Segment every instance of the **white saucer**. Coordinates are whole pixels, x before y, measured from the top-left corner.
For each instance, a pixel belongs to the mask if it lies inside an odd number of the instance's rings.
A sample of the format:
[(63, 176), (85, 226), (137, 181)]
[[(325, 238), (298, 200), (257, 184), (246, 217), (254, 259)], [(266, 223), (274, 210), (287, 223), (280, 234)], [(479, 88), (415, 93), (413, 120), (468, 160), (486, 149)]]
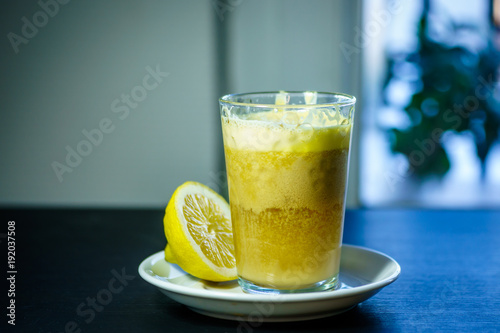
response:
[(277, 295), (255, 294), (244, 293), (236, 281), (217, 283), (209, 282), (195, 278), (182, 270), (179, 266), (165, 262), (163, 251), (152, 255), (144, 260), (140, 265), (138, 271), (143, 279), (156, 286), (167, 296), (199, 313), (209, 316), (226, 319), (247, 321), (270, 322), (309, 320), (334, 315), (348, 310), (371, 297), (383, 288), (396, 280), (400, 273), (400, 266), (394, 259), (382, 253), (366, 248), (343, 244), (340, 268), (340, 281), (342, 285), (339, 290), (306, 293)]

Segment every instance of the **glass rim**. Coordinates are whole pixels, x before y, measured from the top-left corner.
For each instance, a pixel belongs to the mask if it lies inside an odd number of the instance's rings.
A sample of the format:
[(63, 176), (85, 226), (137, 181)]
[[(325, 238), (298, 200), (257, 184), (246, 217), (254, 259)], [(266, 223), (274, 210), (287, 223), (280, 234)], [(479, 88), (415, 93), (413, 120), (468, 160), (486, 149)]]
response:
[[(310, 108), (331, 107), (340, 106), (342, 107), (355, 105), (356, 101), (356, 97), (344, 93), (334, 92), (305, 91), (304, 91), (265, 91), (261, 92), (255, 92), (243, 93), (227, 94), (219, 98), (219, 103), (229, 104), (239, 106), (246, 106), (260, 108), (300, 108), (298, 109)], [(346, 98), (346, 100), (332, 103), (308, 104), (278, 104), (252, 103), (238, 102), (229, 100), (236, 97), (256, 95), (287, 94), (303, 94), (308, 92), (315, 93), (319, 95), (334, 96), (341, 96)]]

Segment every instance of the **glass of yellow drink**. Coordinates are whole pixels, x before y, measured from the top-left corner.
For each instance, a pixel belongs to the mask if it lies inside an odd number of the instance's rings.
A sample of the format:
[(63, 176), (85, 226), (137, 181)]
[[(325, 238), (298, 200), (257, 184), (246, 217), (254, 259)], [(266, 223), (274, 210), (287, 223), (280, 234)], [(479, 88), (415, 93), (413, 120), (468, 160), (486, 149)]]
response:
[(355, 98), (346, 94), (311, 92), (266, 92), (258, 93), (225, 95), (219, 100), (220, 106), (236, 261), (239, 283), (244, 291), (258, 293), (292, 293), (335, 289), (339, 284), (338, 278), (343, 226), (350, 146), (354, 112)]

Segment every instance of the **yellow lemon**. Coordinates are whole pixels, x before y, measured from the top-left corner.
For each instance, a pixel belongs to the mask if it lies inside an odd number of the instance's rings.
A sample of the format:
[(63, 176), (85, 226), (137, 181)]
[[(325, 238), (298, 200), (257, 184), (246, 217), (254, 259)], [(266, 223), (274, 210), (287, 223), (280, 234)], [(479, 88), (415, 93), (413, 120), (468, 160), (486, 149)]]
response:
[(176, 264), (177, 262), (171, 250), (171, 248), (168, 243), (167, 244), (164, 251), (165, 255), (165, 260), (171, 263)]
[(228, 203), (218, 194), (203, 184), (192, 182), (186, 182), (176, 189), (167, 206), (164, 218), (164, 225), (165, 233), (168, 243), (165, 249), (165, 257), (167, 261), (176, 263), (188, 273), (198, 278), (213, 281), (228, 281), (236, 278), (236, 267), (234, 253), (233, 237), (230, 216), (230, 209)]

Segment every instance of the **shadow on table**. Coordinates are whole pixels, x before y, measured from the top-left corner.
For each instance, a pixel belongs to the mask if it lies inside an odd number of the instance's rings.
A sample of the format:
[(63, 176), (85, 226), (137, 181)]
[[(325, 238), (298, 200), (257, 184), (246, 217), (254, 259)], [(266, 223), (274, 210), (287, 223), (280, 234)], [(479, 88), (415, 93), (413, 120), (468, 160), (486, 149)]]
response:
[(179, 306), (168, 310), (170, 315), (185, 323), (191, 323), (193, 326), (202, 327), (208, 332), (231, 332), (242, 333), (263, 332), (269, 331), (278, 332), (329, 332), (333, 329), (338, 330), (348, 330), (346, 331), (369, 329), (373, 332), (382, 327), (381, 319), (371, 313), (363, 310), (362, 305), (359, 305), (354, 308), (342, 314), (314, 320), (291, 322), (248, 322), (219, 319), (206, 316), (197, 313), (184, 306)]

